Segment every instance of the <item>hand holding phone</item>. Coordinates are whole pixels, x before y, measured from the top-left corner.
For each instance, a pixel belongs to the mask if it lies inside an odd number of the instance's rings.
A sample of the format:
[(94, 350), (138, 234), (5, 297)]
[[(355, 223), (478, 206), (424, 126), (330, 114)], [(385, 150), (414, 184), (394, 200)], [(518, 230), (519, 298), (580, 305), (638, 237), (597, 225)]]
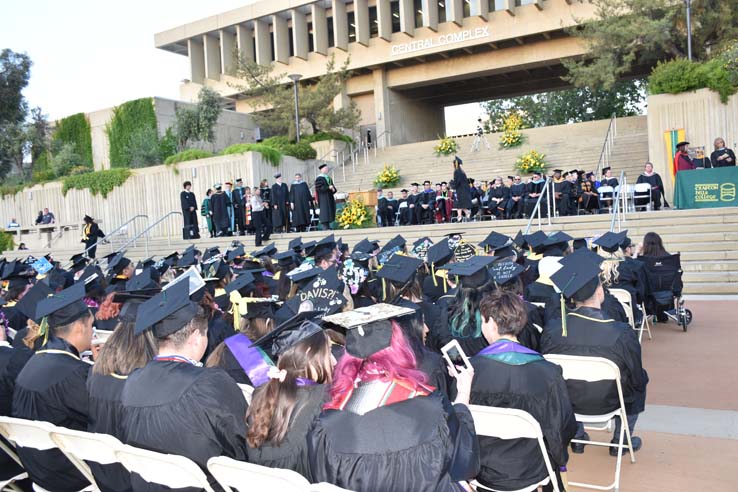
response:
[(441, 351), (448, 364), (451, 375), (455, 377), (459, 374), (460, 370), (473, 370), (468, 358), (459, 344), (457, 340), (453, 340), (441, 348)]

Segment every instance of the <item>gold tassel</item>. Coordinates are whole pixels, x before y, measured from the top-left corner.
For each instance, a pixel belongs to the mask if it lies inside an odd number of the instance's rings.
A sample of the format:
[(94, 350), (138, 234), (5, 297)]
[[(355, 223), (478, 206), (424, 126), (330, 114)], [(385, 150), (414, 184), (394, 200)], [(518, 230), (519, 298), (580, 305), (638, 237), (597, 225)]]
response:
[(43, 336), (43, 341), (42, 345), (45, 345), (48, 341), (48, 333), (49, 329), (48, 324), (48, 318), (44, 317), (41, 322), (39, 330), (39, 334)]
[(435, 267), (434, 263), (431, 263), (431, 267), (432, 279), (435, 287), (437, 287), (437, 282), (435, 272)]
[(247, 304), (244, 299), (236, 289), (230, 293), (231, 309), (228, 313), (232, 314), (233, 320), (234, 331), (239, 332), (240, 330), (241, 306), (244, 305), (247, 309)]
[(562, 335), (563, 337), (567, 337), (568, 332), (567, 331), (567, 323), (566, 304), (565, 302), (563, 292), (560, 296), (560, 307), (562, 315)]

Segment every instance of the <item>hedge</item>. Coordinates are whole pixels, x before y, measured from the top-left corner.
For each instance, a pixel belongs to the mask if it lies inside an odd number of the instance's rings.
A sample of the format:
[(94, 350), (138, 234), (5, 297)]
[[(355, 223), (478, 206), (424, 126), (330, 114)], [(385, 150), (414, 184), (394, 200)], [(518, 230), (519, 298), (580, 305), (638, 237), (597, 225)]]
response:
[(170, 156), (163, 162), (167, 165), (176, 164), (176, 163), (200, 159), (206, 158), (214, 156), (213, 153), (205, 150), (197, 149), (189, 149)]
[(728, 98), (737, 91), (731, 80), (731, 74), (726, 68), (725, 63), (717, 58), (703, 63), (695, 62), (684, 59), (676, 59), (668, 62), (659, 62), (649, 77), (649, 93), (654, 94), (674, 94), (708, 88), (718, 93), (722, 102), (727, 103)]
[(123, 185), (128, 178), (132, 175), (131, 169), (123, 168), (118, 169), (113, 169), (74, 175), (63, 178), (62, 194), (65, 196), (70, 189), (89, 190), (92, 195), (101, 194), (104, 199), (115, 188)]
[(93, 167), (92, 154), (91, 129), (89, 122), (84, 113), (79, 113), (57, 120), (55, 129), (52, 138), (52, 142), (61, 142), (61, 144), (70, 144), (74, 146), (75, 153), (80, 156), (84, 165), (91, 168)]
[(279, 166), (282, 159), (282, 153), (273, 147), (268, 146), (262, 143), (263, 144), (237, 144), (229, 146), (221, 152), (221, 155), (228, 155), (249, 152), (257, 152), (261, 153), (265, 160), (275, 167)]
[(329, 140), (338, 140), (350, 143), (354, 142), (353, 138), (344, 134), (337, 132), (327, 131), (329, 132), (320, 132), (310, 135), (301, 136), (301, 142), (313, 143), (313, 142)]
[(284, 136), (275, 136), (263, 140), (262, 145), (271, 147), (277, 150), (283, 155), (288, 155), (302, 160), (315, 159), (317, 155), (316, 151), (310, 146), (309, 142), (303, 140), (299, 143), (294, 143)]
[(0, 254), (6, 251), (10, 251), (14, 249), (14, 235), (3, 230), (0, 233)]
[(133, 159), (130, 144), (135, 135), (147, 130), (157, 132), (157, 122), (154, 107), (153, 98), (142, 98), (135, 100), (129, 101), (118, 106), (113, 109), (113, 117), (106, 127), (106, 131), (109, 141), (109, 155), (111, 167), (130, 167)]

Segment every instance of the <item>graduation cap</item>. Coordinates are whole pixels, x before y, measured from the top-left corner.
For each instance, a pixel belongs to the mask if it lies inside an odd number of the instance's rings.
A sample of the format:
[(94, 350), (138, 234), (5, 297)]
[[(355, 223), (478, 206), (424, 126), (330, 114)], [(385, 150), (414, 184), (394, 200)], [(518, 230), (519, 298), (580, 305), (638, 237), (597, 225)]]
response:
[(497, 285), (503, 285), (515, 281), (525, 269), (525, 268), (515, 262), (507, 261), (501, 261), (493, 264), (489, 269), (490, 274)]
[(109, 264), (112, 260), (118, 253), (114, 252), (108, 254), (103, 256), (101, 259), (104, 260)]
[(516, 235), (513, 239), (513, 242), (518, 248), (523, 249), (526, 243), (526, 239), (521, 230), (519, 230)]
[[(218, 247), (216, 246), (206, 249), (203, 254), (202, 259), (203, 262), (208, 260), (215, 256), (219, 255), (220, 251)], [(194, 253), (193, 256), (194, 258)]]
[(599, 266), (589, 261), (576, 261), (568, 264), (552, 275), (551, 279), (554, 284), (561, 292), (564, 298), (572, 298), (576, 301), (584, 301), (590, 298), (595, 292), (600, 282), (599, 280), (600, 270)]
[(368, 261), (371, 256), (360, 253), (353, 253), (351, 257), (342, 263), (341, 268), (341, 277), (343, 280), (349, 287), (351, 294), (356, 295), (361, 286), (369, 277)]
[[(177, 264), (179, 256), (178, 251), (177, 253), (176, 251), (172, 253), (163, 258), (162, 260), (165, 264), (169, 266), (173, 266)], [(194, 259), (194, 254), (192, 256)]]
[(586, 238), (575, 238), (572, 242), (572, 248), (575, 252), (576, 251), (580, 249), (587, 249), (588, 247), (588, 243)]
[(243, 246), (237, 246), (236, 248), (231, 250), (227, 252), (226, 257), (227, 262), (233, 262), (239, 258), (240, 258), (246, 255), (245, 250)]
[(150, 257), (140, 262), (139, 263), (140, 269), (142, 270), (147, 268), (154, 267), (156, 263), (153, 258), (154, 257)]
[(457, 156), (455, 156), (453, 162), (454, 164), (461, 165), (463, 164), (463, 162), (461, 158)]
[(433, 241), (427, 236), (419, 239), (414, 242), (411, 252), (412, 255), (421, 260), (425, 260), (427, 253), (428, 249), (433, 245)]
[(41, 319), (47, 316), (49, 328), (55, 328), (73, 323), (90, 312), (88, 307), (82, 300), (85, 296), (85, 287), (83, 283), (77, 283), (55, 294), (51, 297), (47, 297), (39, 301), (36, 314), (36, 318)]
[(586, 248), (581, 249), (577, 250), (573, 253), (562, 258), (558, 260), (559, 264), (563, 267), (578, 262), (587, 261), (593, 263), (599, 267), (604, 260), (604, 258), (598, 254)]
[(131, 261), (123, 255), (126, 252), (118, 252), (109, 262), (107, 268), (109, 273), (111, 273), (114, 275), (119, 275), (124, 269), (130, 265)]
[(303, 244), (303, 248), (305, 252), (305, 256), (309, 257), (314, 255), (315, 250), (317, 242), (313, 241), (309, 241), (309, 242)]
[(16, 309), (24, 315), (38, 324), (41, 320), (42, 317), (37, 315), (37, 309), (40, 302), (53, 294), (53, 290), (45, 283), (39, 282), (26, 292), (26, 293), (16, 305)]
[(556, 169), (552, 171), (554, 172), (552, 173), (556, 174), (559, 173), (557, 174), (561, 174), (564, 172), (560, 169)]
[(72, 263), (71, 268), (72, 272), (76, 272), (83, 269), (87, 264), (89, 260), (81, 253), (73, 255), (70, 259)]
[(366, 238), (358, 242), (353, 248), (352, 253), (358, 252), (368, 254), (372, 254), (376, 248), (376, 243), (369, 240)]
[(241, 299), (246, 301), (240, 303), (240, 311), (241, 316), (247, 319), (264, 318), (273, 318), (275, 311), (275, 302), (270, 299), (249, 300), (247, 297), (242, 297)]
[(250, 347), (260, 347), (272, 355), (277, 357), (296, 344), (322, 331), (320, 318), (323, 313), (319, 311), (307, 311), (299, 313), (283, 322), (270, 332), (253, 343)]
[(302, 239), (300, 236), (289, 241), (288, 245), (288, 249), (292, 250), (296, 252), (300, 252), (302, 250), (303, 242), (302, 244)]
[(290, 250), (274, 255), (273, 259), (277, 260), (278, 266), (285, 268), (289, 268), (290, 266), (299, 262), (297, 255), (293, 250)]
[(206, 281), (224, 280), (231, 272), (230, 268), (226, 262), (222, 260), (216, 260), (209, 263), (202, 265), (203, 279)]
[(264, 256), (271, 256), (277, 253), (277, 249), (274, 243), (272, 243), (259, 250), (255, 251), (250, 255), (256, 258), (260, 258)]
[(569, 248), (568, 242), (573, 239), (571, 236), (564, 232), (558, 231), (547, 237), (543, 244), (543, 256), (562, 256)]
[(158, 288), (159, 277), (158, 272), (155, 274), (153, 269), (149, 267), (144, 269), (141, 273), (135, 276), (126, 283), (126, 291), (138, 291)]
[[(623, 240), (620, 245), (620, 248), (624, 250), (633, 244), (630, 238), (626, 236)], [(625, 232), (627, 233), (627, 229)]]
[(525, 242), (527, 243), (534, 253), (541, 253), (544, 247), (545, 243), (548, 239), (548, 237), (545, 232), (541, 231), (536, 231), (535, 233), (525, 236)]
[(401, 286), (409, 282), (423, 263), (423, 260), (408, 256), (395, 254), (377, 271), (376, 276), (379, 278), (388, 280)]
[[(676, 144), (676, 148), (678, 148), (682, 146), (689, 145), (689, 142), (685, 141), (682, 141)], [(607, 169), (609, 169), (608, 167)], [(604, 170), (603, 171), (604, 173)]]
[(459, 277), (462, 287), (469, 288), (477, 288), (483, 286), (489, 281), (490, 277), (488, 270), (489, 265), (493, 263), (496, 257), (492, 256), (474, 256), (462, 262), (453, 264), (448, 268), (447, 273)]
[(229, 294), (234, 291), (239, 291), (243, 296), (247, 293), (241, 291), (249, 286), (254, 283), (255, 278), (252, 273), (247, 271), (242, 273), (239, 275), (225, 287), (225, 291)]
[(403, 249), (406, 245), (406, 241), (404, 237), (398, 234), (384, 245), (384, 247), (380, 250), (380, 254), (389, 252), (394, 250), (395, 252)]
[(335, 249), (337, 245), (333, 233), (317, 242), (314, 249), (312, 257), (313, 256), (317, 257), (327, 255)]
[(194, 318), (198, 311), (198, 305), (189, 299), (189, 282), (180, 282), (143, 303), (138, 309), (134, 333), (138, 335), (149, 329), (153, 329), (153, 334), (158, 338), (164, 338), (182, 329)]
[[(610, 168), (612, 167), (607, 166), (609, 167), (604, 167), (602, 170), (603, 175), (612, 169)], [(677, 148), (679, 146), (678, 144)], [(685, 141), (684, 143), (686, 143)]]
[(389, 304), (376, 304), (371, 306), (360, 308), (347, 312), (325, 317), (324, 321), (346, 328), (346, 352), (355, 357), (365, 359), (390, 346), (392, 335), (392, 326), (390, 320), (396, 318), (415, 314), (415, 310), (406, 307)]
[(494, 251), (510, 245), (512, 243), (512, 239), (505, 235), (499, 233), (493, 230), (483, 241), (478, 245), (485, 248), (485, 252)]
[(342, 294), (343, 288), (337, 274), (336, 267), (332, 267), (326, 270), (318, 269), (320, 272), (309, 280), (297, 293), (294, 297), (285, 303), (293, 313), (299, 312), (300, 304), (305, 301), (311, 301), (314, 311), (320, 311), (326, 314), (331, 314), (340, 310), (345, 306), (347, 301)]
[(74, 282), (73, 277), (65, 271), (58, 269), (52, 269), (49, 273), (43, 280), (54, 292), (59, 291), (67, 288), (71, 286)]
[[(475, 246), (465, 241), (461, 240), (453, 247), (453, 254), (457, 261), (464, 261), (475, 256), (476, 254), (476, 250)], [(449, 240), (449, 244), (451, 244), (451, 240)]]
[(609, 253), (615, 253), (620, 247), (620, 246), (627, 237), (627, 230), (616, 233), (609, 231), (593, 241), (593, 244), (597, 245), (603, 250)]
[(425, 260), (431, 267), (439, 267), (451, 260), (453, 256), (453, 251), (449, 246), (448, 238), (444, 238), (444, 239), (430, 247), (427, 252)]

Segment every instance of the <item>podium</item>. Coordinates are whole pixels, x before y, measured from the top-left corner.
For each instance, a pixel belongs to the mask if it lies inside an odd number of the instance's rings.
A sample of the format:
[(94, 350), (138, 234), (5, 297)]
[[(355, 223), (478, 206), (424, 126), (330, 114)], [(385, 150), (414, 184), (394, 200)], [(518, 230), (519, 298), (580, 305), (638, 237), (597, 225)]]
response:
[(680, 171), (676, 174), (676, 179), (674, 191), (674, 206), (678, 209), (691, 209), (729, 207), (738, 206), (738, 197), (736, 193), (738, 186), (738, 166)]

